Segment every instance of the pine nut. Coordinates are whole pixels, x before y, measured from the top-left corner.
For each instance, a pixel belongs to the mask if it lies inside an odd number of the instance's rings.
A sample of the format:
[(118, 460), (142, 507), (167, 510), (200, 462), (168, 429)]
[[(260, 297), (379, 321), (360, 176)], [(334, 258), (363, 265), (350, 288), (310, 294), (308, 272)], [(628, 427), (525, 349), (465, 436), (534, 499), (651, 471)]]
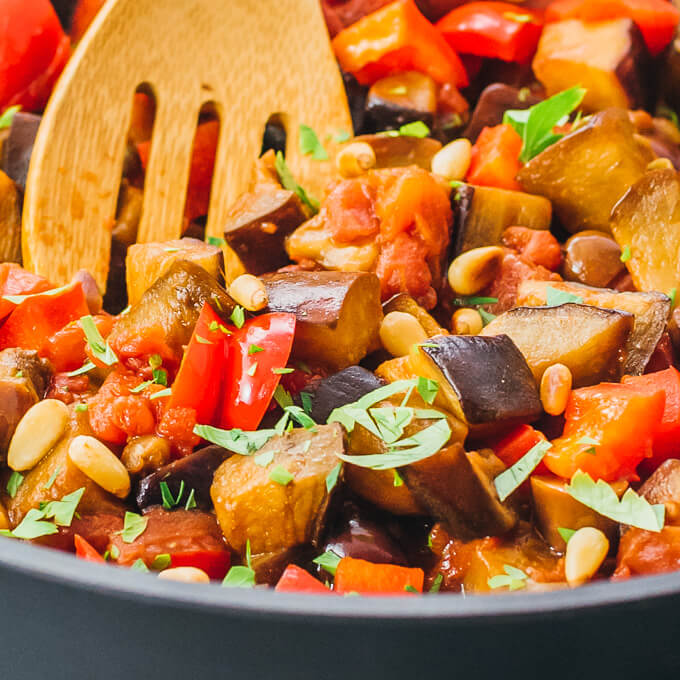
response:
[(46, 399), (35, 404), (26, 412), (20, 421), (10, 442), (7, 459), (8, 466), (15, 471), (24, 471), (32, 468), (55, 446), (65, 433), (69, 422), (69, 411), (67, 406), (61, 401), (54, 399)]
[(210, 579), (207, 573), (200, 569), (195, 567), (188, 566), (186, 567), (180, 567), (170, 568), (160, 572), (157, 577), (160, 579), (186, 583), (209, 583)]
[(568, 584), (573, 587), (580, 585), (590, 579), (597, 571), (607, 555), (609, 548), (609, 542), (604, 533), (598, 529), (591, 527), (585, 527), (576, 531), (568, 541), (565, 556), (565, 574)]
[(428, 337), (424, 329), (418, 320), (409, 313), (395, 311), (387, 313), (382, 322), (379, 331), (380, 338), (385, 349), (395, 357), (405, 356), (409, 354), (412, 346), (417, 343), (425, 342)]
[(229, 295), (240, 305), (249, 311), (259, 311), (268, 305), (268, 298), (265, 285), (260, 279), (250, 274), (244, 274), (239, 276), (233, 281), (229, 287)]
[(11, 529), (9, 517), (4, 505), (0, 501), (0, 530), (7, 530)]
[(143, 435), (130, 440), (122, 452), (121, 460), (129, 473), (137, 475), (150, 473), (170, 462), (170, 445), (169, 441), (161, 437), (154, 435)]
[(94, 437), (87, 435), (78, 435), (71, 441), (68, 451), (68, 455), (73, 464), (84, 474), (106, 491), (120, 498), (126, 498), (130, 491), (130, 477), (125, 467), (112, 451), (104, 444)]
[(464, 179), (468, 171), (471, 161), (471, 144), (469, 140), (465, 138), (460, 138), (451, 142), (438, 151), (433, 157), (431, 163), (431, 168), (432, 172), (445, 178), (451, 181), (460, 181)]
[(572, 385), (572, 375), (570, 369), (562, 364), (558, 363), (550, 366), (546, 369), (541, 379), (540, 388), (540, 398), (545, 412), (551, 415), (559, 415), (563, 413), (566, 408)]
[(493, 281), (498, 273), (502, 262), (504, 250), (498, 246), (487, 246), (472, 249), (461, 254), (453, 260), (449, 267), (448, 274), (449, 284), (454, 292), (460, 295), (473, 295), (479, 292)]
[(477, 310), (468, 308), (460, 308), (452, 316), (452, 330), (454, 334), (463, 335), (477, 335), (483, 329), (483, 321), (481, 316)]
[(343, 178), (354, 178), (363, 175), (370, 169), (376, 166), (376, 157), (375, 152), (372, 146), (365, 142), (354, 142), (343, 147), (336, 157), (336, 166), (338, 171)]

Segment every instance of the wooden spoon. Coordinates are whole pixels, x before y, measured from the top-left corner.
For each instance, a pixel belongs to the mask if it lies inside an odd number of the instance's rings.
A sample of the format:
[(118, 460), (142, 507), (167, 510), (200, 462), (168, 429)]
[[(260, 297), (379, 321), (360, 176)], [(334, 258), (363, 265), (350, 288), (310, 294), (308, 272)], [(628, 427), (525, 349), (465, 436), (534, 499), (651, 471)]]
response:
[(138, 242), (165, 240), (180, 237), (193, 140), (201, 107), (212, 102), (221, 122), (206, 234), (221, 237), (226, 215), (234, 199), (247, 188), (251, 166), (259, 154), (265, 125), (271, 114), (279, 114), (287, 132), (287, 162), (299, 183), (319, 197), (332, 173), (332, 161), (317, 161), (299, 151), (299, 126), (303, 123), (313, 128), (333, 159), (335, 143), (328, 138), (352, 127), (342, 80), (334, 58), (318, 0), (109, 0), (86, 34), (64, 72), (47, 107), (33, 150), (24, 205), (22, 243), (24, 266), (59, 284), (66, 283), (79, 268), (88, 268), (104, 291), (108, 270), (111, 236), (135, 91), (143, 84), (155, 95), (157, 106)]

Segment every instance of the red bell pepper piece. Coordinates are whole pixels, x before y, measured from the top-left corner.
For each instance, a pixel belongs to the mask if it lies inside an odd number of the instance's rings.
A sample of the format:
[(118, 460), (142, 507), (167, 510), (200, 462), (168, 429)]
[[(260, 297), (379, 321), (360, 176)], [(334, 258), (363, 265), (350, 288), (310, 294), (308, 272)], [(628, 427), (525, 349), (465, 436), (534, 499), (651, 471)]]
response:
[(227, 550), (222, 551), (212, 550), (195, 550), (190, 551), (171, 553), (171, 567), (195, 567), (204, 571), (213, 580), (222, 580), (226, 575), (230, 567), (230, 554)]
[(410, 568), (387, 564), (377, 564), (359, 559), (344, 557), (337, 565), (334, 583), (334, 591), (344, 594), (353, 592), (366, 595), (379, 594), (402, 595), (407, 594), (413, 590), (422, 593), (424, 581), (424, 571), (419, 568)]
[(43, 352), (49, 338), (69, 323), (90, 313), (80, 282), (76, 282), (66, 287), (32, 295), (24, 299), (12, 312), (0, 330), (0, 348), (17, 347)]
[[(207, 214), (209, 206), (211, 186), (220, 127), (218, 121), (209, 121), (201, 124), (197, 127), (193, 145), (190, 172), (185, 210), (185, 218), (189, 223), (196, 218)], [(151, 141), (139, 143), (137, 147), (142, 166), (146, 172), (149, 159)]]
[(542, 20), (537, 13), (507, 2), (479, 1), (462, 5), (454, 9), (439, 21), (436, 25), (451, 46), (460, 53), (500, 59), (507, 62), (528, 63), (535, 52), (542, 29)]
[(227, 330), (222, 320), (206, 302), (202, 309), (191, 338), (183, 357), (177, 376), (172, 386), (172, 394), (169, 400), (168, 409), (180, 407), (191, 408), (196, 411), (196, 422), (200, 424), (213, 424), (220, 396), (220, 387), (226, 371), (225, 340), (226, 336), (222, 329)]
[(70, 43), (49, 0), (0, 0), (0, 96), (0, 112), (9, 106), (20, 105), (25, 109), (37, 111), (43, 108), (55, 83), (70, 55)]
[(639, 28), (647, 47), (652, 55), (658, 55), (672, 41), (680, 16), (680, 12), (672, 3), (665, 0), (558, 0), (548, 5), (545, 16), (546, 22), (554, 22), (569, 19), (578, 19), (584, 21), (599, 21), (626, 17), (632, 19)]
[(46, 291), (55, 287), (47, 279), (26, 270), (14, 263), (2, 263), (0, 266), (0, 319), (4, 319), (17, 305), (1, 296), (23, 295), (27, 295)]
[(519, 157), (522, 147), (522, 139), (510, 124), (503, 124), (492, 127), (484, 127), (472, 149), (471, 162), (466, 178), (469, 183), (476, 185), (489, 186), (512, 190), (521, 190), (521, 186), (517, 183), (516, 176), (520, 169)]
[(228, 349), (226, 358), (227, 366), (226, 373), (228, 377), (222, 393), (222, 409), (219, 426), (226, 429), (235, 428), (251, 431), (257, 428), (268, 407), (281, 376), (275, 371), (285, 368), (292, 348), (296, 322), (295, 315), (287, 313), (272, 313), (262, 315), (247, 321), (241, 329), (233, 329), (232, 335), (226, 337), (226, 345)]
[[(522, 424), (513, 430), (493, 446), (494, 454), (508, 467), (510, 467), (520, 460), (530, 449), (540, 442), (546, 440), (545, 435), (541, 432), (526, 424)], [(533, 472), (536, 474), (548, 474), (548, 470), (542, 461)]]
[(276, 585), (275, 590), (281, 592), (314, 593), (332, 594), (332, 592), (323, 584), (303, 569), (298, 566), (290, 563), (286, 568)]
[(74, 534), (74, 542), (76, 554), (77, 557), (86, 561), (98, 563), (105, 563), (105, 561), (95, 548), (81, 536), (78, 534)]
[(437, 29), (420, 13), (413, 0), (397, 0), (390, 4), (364, 17), (338, 34), (333, 41), (333, 49), (342, 68), (355, 76), (360, 83), (369, 84), (392, 73), (414, 70), (425, 73), (441, 84), (450, 83), (460, 88), (468, 85), (468, 78), (463, 64)]
[(664, 411), (665, 396), (663, 390), (651, 391), (624, 384), (603, 383), (595, 386), (572, 390), (565, 413), (565, 425), (562, 437), (552, 441), (553, 447), (546, 453), (544, 461), (549, 470), (559, 476), (569, 480), (578, 469), (589, 474), (593, 478), (611, 482), (623, 479), (632, 480), (637, 478), (635, 471), (640, 462), (651, 455), (653, 441), (660, 427)]
[(643, 461), (645, 469), (652, 471), (668, 458), (678, 457), (680, 453), (680, 372), (673, 367), (660, 371), (640, 376), (625, 376), (621, 382), (641, 391), (652, 394), (660, 390), (665, 394), (665, 404), (662, 420), (653, 440), (653, 454), (651, 459)]

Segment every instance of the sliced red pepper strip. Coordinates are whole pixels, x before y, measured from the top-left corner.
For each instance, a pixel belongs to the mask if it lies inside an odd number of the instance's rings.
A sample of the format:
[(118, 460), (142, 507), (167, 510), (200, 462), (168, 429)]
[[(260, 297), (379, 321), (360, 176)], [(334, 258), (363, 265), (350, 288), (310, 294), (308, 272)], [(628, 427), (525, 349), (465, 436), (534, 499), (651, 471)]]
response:
[(168, 403), (168, 410), (179, 407), (190, 408), (196, 410), (196, 422), (200, 424), (213, 424), (219, 401), (221, 383), (226, 374), (225, 335), (226, 328), (222, 320), (206, 302), (203, 307), (184, 355), (176, 378), (172, 386), (172, 393)]
[(298, 566), (290, 563), (286, 568), (276, 585), (275, 590), (281, 592), (314, 593), (332, 594), (332, 592), (323, 584), (303, 569)]
[(74, 542), (76, 554), (77, 557), (86, 561), (98, 563), (105, 563), (105, 561), (101, 555), (96, 551), (97, 550), (81, 536), (78, 534), (74, 534)]
[(262, 315), (247, 321), (241, 329), (233, 329), (232, 335), (227, 336), (226, 345), (228, 349), (226, 359), (227, 366), (226, 373), (228, 377), (222, 393), (222, 408), (219, 426), (226, 429), (235, 428), (251, 431), (257, 429), (269, 405), (281, 377), (277, 371), (286, 367), (292, 348), (296, 322), (295, 315), (286, 313), (272, 313)]
[(517, 183), (516, 176), (520, 168), (519, 156), (522, 148), (522, 140), (518, 133), (508, 123), (496, 126), (483, 128), (472, 150), (471, 162), (466, 179), (470, 184), (495, 187), (512, 190), (521, 190), (521, 186)]
[(414, 591), (422, 593), (424, 581), (424, 571), (419, 568), (410, 568), (387, 564), (377, 564), (359, 559), (344, 557), (338, 564), (335, 575), (334, 590), (340, 594), (355, 593), (367, 595), (377, 594), (404, 595)]
[(553, 441), (553, 447), (546, 453), (544, 461), (549, 470), (558, 476), (569, 479), (579, 470), (588, 473), (592, 478), (612, 482), (622, 479), (631, 480), (637, 479), (635, 471), (640, 462), (651, 455), (653, 441), (660, 427), (664, 410), (665, 395), (661, 389), (653, 392), (624, 384), (604, 383), (594, 386), (572, 390), (565, 413), (565, 424), (563, 436)]
[(545, 17), (546, 22), (553, 22), (571, 19), (579, 19), (583, 21), (599, 21), (626, 17), (632, 19), (639, 28), (651, 55), (657, 55), (672, 41), (680, 16), (680, 12), (672, 3), (665, 0), (558, 0), (547, 6)]
[(171, 553), (171, 567), (194, 567), (203, 570), (213, 580), (222, 580), (226, 575), (230, 567), (230, 561), (231, 559), (229, 551), (205, 550), (196, 550), (183, 552)]
[(542, 20), (537, 13), (511, 3), (488, 1), (468, 3), (454, 9), (439, 21), (436, 26), (455, 50), (460, 53), (500, 59), (508, 62), (527, 63), (535, 52), (542, 30)]
[(71, 322), (89, 314), (89, 310), (80, 282), (76, 282), (62, 289), (56, 295), (50, 291), (36, 294), (23, 300), (11, 313), (0, 330), (0, 348), (17, 347), (42, 352), (51, 336)]
[(392, 73), (414, 70), (425, 73), (441, 84), (450, 83), (460, 88), (468, 85), (468, 78), (462, 63), (438, 30), (420, 13), (413, 0), (397, 0), (390, 4), (364, 17), (338, 34), (332, 42), (337, 59), (344, 70), (353, 74), (361, 84), (369, 84)]

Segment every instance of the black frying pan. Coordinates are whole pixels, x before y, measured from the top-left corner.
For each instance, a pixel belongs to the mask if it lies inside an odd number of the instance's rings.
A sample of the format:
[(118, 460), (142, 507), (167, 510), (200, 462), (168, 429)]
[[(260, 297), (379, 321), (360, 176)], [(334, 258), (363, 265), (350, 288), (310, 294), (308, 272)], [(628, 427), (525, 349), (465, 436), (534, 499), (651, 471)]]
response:
[(466, 678), (472, 680), (526, 678), (579, 680), (640, 677), (658, 680), (680, 670), (680, 573), (613, 584), (605, 583), (541, 594), (516, 594), (466, 597), (443, 594), (423, 597), (371, 598), (278, 594), (271, 591), (226, 589), (215, 586), (177, 584), (123, 569), (86, 563), (66, 554), (9, 540), (0, 540), (0, 680), (242, 680), (405, 680)]

